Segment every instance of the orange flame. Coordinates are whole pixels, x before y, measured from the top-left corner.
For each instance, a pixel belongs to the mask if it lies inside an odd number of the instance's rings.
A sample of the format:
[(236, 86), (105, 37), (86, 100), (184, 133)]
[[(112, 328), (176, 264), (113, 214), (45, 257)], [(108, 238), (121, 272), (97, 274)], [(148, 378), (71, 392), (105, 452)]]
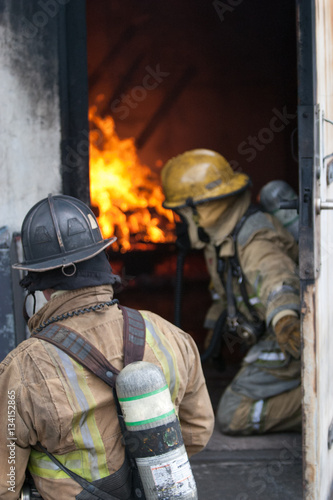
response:
[(171, 210), (167, 210), (162, 207), (164, 197), (158, 174), (145, 165), (141, 164), (138, 158), (133, 138), (122, 140), (115, 133), (115, 123), (111, 116), (104, 118), (97, 116), (95, 107), (92, 107), (89, 112), (90, 123), (93, 124), (90, 134), (90, 189), (92, 205), (98, 207), (99, 211), (98, 220), (104, 239), (116, 235), (118, 238), (115, 249), (124, 252), (134, 249), (145, 249), (148, 243), (163, 243), (175, 241), (174, 222)]

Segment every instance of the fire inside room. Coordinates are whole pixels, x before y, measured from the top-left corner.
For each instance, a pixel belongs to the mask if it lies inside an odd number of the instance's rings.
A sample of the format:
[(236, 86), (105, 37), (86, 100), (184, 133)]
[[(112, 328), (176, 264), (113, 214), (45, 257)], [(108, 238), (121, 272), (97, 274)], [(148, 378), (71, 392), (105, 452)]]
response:
[[(298, 176), (296, 126), (297, 86), (296, 35), (295, 5), (288, 0), (273, 2), (230, 0), (225, 2), (200, 0), (143, 0), (139, 2), (132, 0), (87, 0), (87, 34), (90, 136), (90, 196), (105, 237), (115, 234), (118, 239), (110, 254), (112, 267), (128, 282), (120, 299), (133, 307), (153, 310), (170, 321), (174, 319), (174, 291), (177, 255), (173, 215), (162, 207), (163, 197), (160, 178), (161, 169), (167, 160), (185, 151), (198, 148), (212, 149), (222, 154), (236, 171), (245, 171), (252, 180), (254, 202), (261, 187), (273, 179), (286, 180), (297, 193)], [(210, 303), (209, 280), (202, 256), (193, 251), (185, 260), (181, 327), (194, 337), (201, 350), (205, 333), (203, 327), (205, 313)]]

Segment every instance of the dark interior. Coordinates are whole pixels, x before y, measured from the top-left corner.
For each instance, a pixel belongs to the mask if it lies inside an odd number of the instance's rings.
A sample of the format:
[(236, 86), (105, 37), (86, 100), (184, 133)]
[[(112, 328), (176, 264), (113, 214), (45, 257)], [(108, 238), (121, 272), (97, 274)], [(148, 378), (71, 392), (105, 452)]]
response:
[[(297, 134), (297, 92), (296, 13), (294, 1), (286, 0), (272, 2), (233, 0), (220, 1), (194, 0), (112, 0), (87, 1), (87, 33), (89, 92), (89, 105), (96, 105), (102, 116), (112, 115), (120, 138), (134, 137), (140, 161), (157, 173), (169, 158), (190, 149), (199, 148), (213, 149), (225, 156), (235, 170), (246, 172), (252, 178), (254, 202), (261, 187), (273, 179), (285, 179), (298, 193)], [(150, 309), (173, 322), (174, 316), (174, 291), (176, 267), (176, 250), (174, 245), (160, 245), (153, 250), (110, 256), (115, 271), (120, 271), (127, 281), (127, 287), (118, 295), (122, 303), (141, 309)], [(207, 289), (209, 279), (200, 253), (192, 252), (185, 261), (181, 327), (194, 337), (201, 351), (205, 334), (202, 324), (211, 299)], [(237, 349), (226, 356), (227, 366), (223, 371), (209, 361), (205, 366), (214, 406), (223, 388), (238, 367), (242, 354)]]

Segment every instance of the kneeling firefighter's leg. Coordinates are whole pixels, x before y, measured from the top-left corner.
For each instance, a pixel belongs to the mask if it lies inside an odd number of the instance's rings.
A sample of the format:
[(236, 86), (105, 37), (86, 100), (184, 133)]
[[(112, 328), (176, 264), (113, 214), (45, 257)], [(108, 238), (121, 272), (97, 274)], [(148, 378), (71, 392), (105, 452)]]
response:
[(292, 390), (264, 400), (254, 400), (244, 396), (234, 393), (229, 386), (220, 401), (217, 414), (217, 420), (219, 428), (222, 433), (233, 435), (247, 435), (271, 432), (291, 431), (300, 432), (302, 427), (301, 394), (301, 386)]
[(286, 359), (276, 345), (264, 341), (250, 350), (244, 361), (243, 366), (223, 395), (219, 403), (216, 418), (221, 432), (228, 434), (241, 435), (282, 431), (301, 431), (301, 398), (300, 375), (300, 362), (292, 359)]

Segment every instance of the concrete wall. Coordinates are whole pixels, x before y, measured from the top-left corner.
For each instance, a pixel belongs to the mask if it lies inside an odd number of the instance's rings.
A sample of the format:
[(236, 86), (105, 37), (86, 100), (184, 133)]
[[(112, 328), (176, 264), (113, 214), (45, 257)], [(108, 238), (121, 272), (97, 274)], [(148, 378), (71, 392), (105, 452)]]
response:
[[(87, 137), (89, 130), (87, 114), (87, 76), (86, 61), (85, 0), (1, 0), (0, 5), (0, 170), (0, 289), (3, 295), (0, 305), (0, 361), (18, 343), (25, 338), (26, 332), (22, 318), (22, 289), (18, 287), (19, 273), (11, 274), (11, 263), (22, 260), (22, 251), (19, 237), (12, 238), (13, 233), (19, 232), (25, 215), (32, 206), (50, 193), (55, 194), (63, 193), (74, 196), (89, 203), (89, 144)], [(37, 309), (43, 302), (41, 294), (37, 294)], [(32, 313), (29, 302), (28, 313)]]
[(19, 231), (25, 214), (30, 207), (49, 193), (60, 193), (62, 188), (61, 175), (59, 84), (58, 78), (57, 11), (58, 3), (54, 0), (54, 9), (47, 12), (35, 1), (28, 2), (4, 0), (0, 5), (0, 128), (1, 132), (0, 153), (1, 182), (0, 187), (0, 226), (7, 225), (11, 231)]

